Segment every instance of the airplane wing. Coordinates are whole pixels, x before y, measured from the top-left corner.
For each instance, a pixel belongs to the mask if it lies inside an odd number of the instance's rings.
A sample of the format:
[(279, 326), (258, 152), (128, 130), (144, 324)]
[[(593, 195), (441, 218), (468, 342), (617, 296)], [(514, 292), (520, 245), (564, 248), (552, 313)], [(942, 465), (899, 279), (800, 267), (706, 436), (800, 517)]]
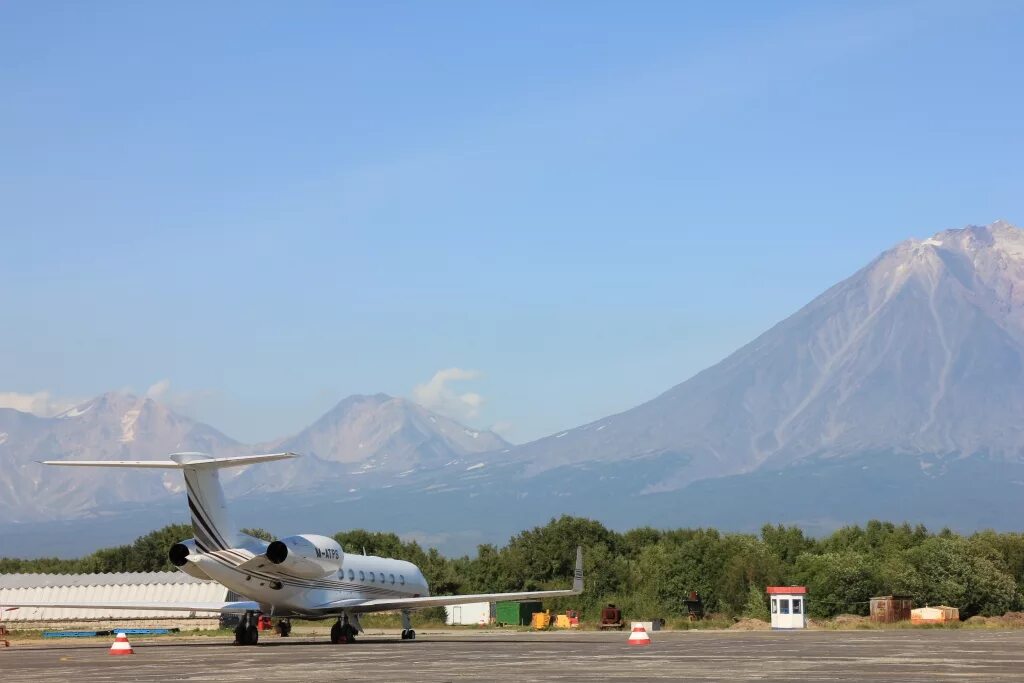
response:
[(580, 594), (572, 590), (554, 590), (548, 591), (473, 594), (408, 598), (394, 598), (339, 601), (335, 603), (330, 603), (330, 607), (336, 609), (340, 608), (353, 613), (360, 613), (406, 609), (421, 609), (431, 607), (478, 602), (513, 601), (539, 600), (548, 598), (572, 596)]
[(247, 611), (260, 611), (259, 603), (250, 601), (226, 602), (203, 602), (181, 603), (155, 602), (121, 602), (117, 601), (85, 603), (67, 603), (56, 601), (10, 602), (4, 601), (2, 606), (4, 610), (19, 608), (95, 609), (121, 609), (128, 610), (192, 612), (235, 613), (243, 613)]
[(316, 611), (327, 614), (340, 610), (344, 610), (353, 613), (360, 613), (406, 609), (421, 609), (431, 607), (477, 602), (512, 601), (521, 601), (573, 596), (582, 593), (584, 586), (584, 579), (582, 555), (582, 548), (578, 547), (572, 589), (523, 592), (492, 593), (440, 596), (431, 596), (402, 598), (398, 597), (362, 600), (358, 599), (347, 599), (324, 604), (317, 607)]

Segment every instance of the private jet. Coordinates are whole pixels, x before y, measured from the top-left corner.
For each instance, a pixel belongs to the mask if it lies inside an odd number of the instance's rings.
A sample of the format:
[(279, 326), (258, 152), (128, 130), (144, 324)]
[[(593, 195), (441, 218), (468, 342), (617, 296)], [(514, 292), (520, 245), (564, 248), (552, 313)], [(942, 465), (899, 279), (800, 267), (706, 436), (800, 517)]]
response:
[(212, 603), (118, 602), (90, 603), (10, 603), (4, 607), (39, 607), (156, 610), (238, 614), (240, 618), (234, 634), (238, 645), (256, 645), (259, 637), (257, 622), (260, 614), (281, 618), (280, 634), (287, 635), (291, 627), (290, 619), (335, 620), (330, 635), (332, 644), (351, 643), (362, 629), (359, 619), (361, 614), (398, 610), (402, 616), (402, 640), (416, 639), (409, 612), (424, 608), (474, 602), (537, 600), (581, 594), (584, 586), (582, 551), (578, 546), (572, 588), (563, 590), (432, 596), (422, 571), (413, 563), (396, 559), (348, 553), (331, 537), (301, 533), (269, 542), (241, 533), (230, 517), (218, 473), (220, 469), (294, 458), (295, 452), (215, 458), (205, 453), (188, 452), (169, 455), (167, 460), (141, 461), (44, 461), (55, 466), (177, 469), (183, 472), (194, 537), (173, 544), (167, 553), (173, 566), (194, 577), (217, 582), (245, 600)]

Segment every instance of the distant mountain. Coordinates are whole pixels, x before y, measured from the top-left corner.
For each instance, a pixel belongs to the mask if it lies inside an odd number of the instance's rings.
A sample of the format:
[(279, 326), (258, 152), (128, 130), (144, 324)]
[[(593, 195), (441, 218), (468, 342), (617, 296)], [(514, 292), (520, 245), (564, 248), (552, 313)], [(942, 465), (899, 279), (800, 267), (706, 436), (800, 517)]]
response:
[(285, 450), (302, 454), (303, 458), (279, 464), (276, 468), (250, 468), (231, 485), (235, 491), (292, 489), (320, 485), (333, 486), (345, 491), (395, 483), (407, 476), (461, 465), (467, 456), (509, 447), (508, 443), (493, 432), (470, 429), (450, 419), (430, 411), (406, 399), (377, 394), (350, 396), (296, 435), (261, 446), (260, 450), (272, 451)]
[(125, 502), (142, 502), (164, 497), (183, 488), (180, 477), (168, 472), (164, 477), (136, 470), (46, 468), (37, 462), (46, 459), (158, 459), (174, 451), (197, 450), (227, 455), (245, 453), (245, 447), (209, 426), (181, 416), (153, 400), (120, 393), (107, 393), (77, 406), (55, 417), (44, 418), (0, 407), (0, 515), (8, 521), (77, 517), (91, 510), (113, 507)]
[(677, 464), (667, 472), (661, 469), (644, 485), (644, 494), (681, 488), (696, 480), (784, 466), (809, 459), (836, 458), (882, 452), (915, 457), (925, 471), (939, 470), (946, 459), (982, 455), (1019, 462), (1024, 454), (1024, 295), (1024, 231), (1001, 221), (988, 225), (943, 231), (926, 240), (911, 240), (898, 245), (716, 365), (634, 409), (518, 447), (502, 459), (521, 462), (530, 474), (578, 463), (672, 460)]
[(472, 430), (408, 401), (383, 395), (349, 397), (298, 435), (259, 446), (243, 445), (209, 426), (180, 415), (154, 400), (122, 393), (107, 393), (49, 419), (0, 407), (0, 519), (7, 522), (74, 518), (92, 513), (117, 509), (125, 504), (157, 502), (183, 490), (183, 482), (177, 472), (156, 473), (129, 469), (45, 468), (37, 462), (46, 459), (158, 459), (176, 451), (201, 451), (224, 456), (280, 449), (297, 451), (306, 457), (284, 463), (224, 473), (228, 490), (237, 495), (252, 491), (296, 490), (324, 487), (345, 491), (371, 481), (376, 486), (393, 484), (404, 475), (457, 464), (468, 455), (508, 445), (493, 432)]
[(794, 463), (883, 452), (917, 459), (922, 472), (938, 474), (948, 460), (978, 455), (1020, 462), (1024, 453), (1024, 249), (1024, 232), (1003, 221), (942, 232), (923, 240), (909, 240), (880, 255), (874, 261), (721, 362), (639, 407), (513, 449), (504, 459), (518, 462), (526, 475), (578, 464), (633, 462), (636, 468), (658, 461), (640, 490), (645, 493), (678, 490), (697, 480), (783, 467)]
[[(719, 363), (633, 409), (520, 446), (509, 446), (494, 434), (470, 430), (407, 401), (381, 395), (349, 397), (302, 432), (256, 449), (290, 449), (307, 455), (303, 459), (248, 469), (228, 485), (251, 521), (272, 528), (303, 523), (328, 532), (356, 526), (399, 531), (460, 553), (561, 513), (592, 515), (613, 526), (700, 524), (754, 530), (764, 521), (798, 523), (813, 531), (878, 517), (973, 529), (983, 527), (1016, 528), (1024, 517), (1024, 236), (1024, 231), (1002, 221), (986, 226), (972, 226), (901, 243)], [(0, 473), (0, 511), (15, 519), (37, 518), (58, 508), (67, 517), (165, 493), (180, 482), (95, 473), (41, 473), (32, 460), (43, 457), (154, 457), (186, 447), (219, 452), (251, 451), (213, 430), (138, 399), (107, 395), (51, 420), (0, 410), (0, 460), (15, 464)], [(21, 526), (20, 536), (0, 533), (0, 543), (35, 543), (47, 529)], [(124, 517), (124, 524), (142, 523), (148, 508)], [(276, 490), (274, 497), (241, 495)]]

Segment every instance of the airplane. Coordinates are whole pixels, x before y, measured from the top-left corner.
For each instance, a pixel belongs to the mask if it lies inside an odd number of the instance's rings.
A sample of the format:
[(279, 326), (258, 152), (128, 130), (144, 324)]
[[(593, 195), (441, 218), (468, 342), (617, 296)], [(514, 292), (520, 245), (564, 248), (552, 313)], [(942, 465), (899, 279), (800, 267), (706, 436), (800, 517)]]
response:
[(584, 586), (582, 548), (578, 546), (572, 588), (560, 590), (433, 596), (420, 568), (404, 560), (348, 553), (331, 537), (303, 533), (268, 542), (240, 532), (229, 515), (218, 470), (298, 457), (292, 452), (217, 458), (197, 451), (170, 454), (167, 460), (139, 461), (43, 461), (46, 465), (84, 467), (174, 468), (183, 472), (194, 537), (171, 545), (167, 557), (176, 568), (194, 577), (217, 582), (246, 600), (214, 603), (194, 602), (183, 603), (121, 602), (87, 603), (5, 603), (5, 607), (91, 608), (232, 613), (241, 617), (235, 632), (236, 645), (257, 645), (258, 639), (257, 619), (260, 613), (282, 618), (281, 635), (288, 635), (291, 617), (314, 620), (335, 619), (330, 636), (333, 644), (351, 643), (362, 629), (358, 616), (373, 612), (400, 610), (403, 628), (400, 639), (413, 640), (417, 636), (409, 618), (411, 610), (472, 602), (521, 601), (580, 595)]

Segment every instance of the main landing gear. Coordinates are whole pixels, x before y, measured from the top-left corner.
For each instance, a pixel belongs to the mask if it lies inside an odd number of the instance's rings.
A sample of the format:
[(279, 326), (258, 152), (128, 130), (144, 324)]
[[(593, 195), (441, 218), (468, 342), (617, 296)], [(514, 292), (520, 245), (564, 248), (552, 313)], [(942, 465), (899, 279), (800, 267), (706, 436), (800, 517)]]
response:
[(354, 643), (357, 629), (349, 623), (347, 617), (340, 617), (332, 627), (330, 632), (332, 644)]
[(403, 629), (401, 635), (401, 639), (406, 640), (414, 640), (416, 636), (415, 630), (412, 628), (410, 616), (408, 610), (403, 610), (401, 614)]
[(238, 625), (235, 629), (235, 645), (256, 645), (259, 637), (259, 632), (257, 626), (257, 617), (255, 611), (247, 611), (240, 620)]

